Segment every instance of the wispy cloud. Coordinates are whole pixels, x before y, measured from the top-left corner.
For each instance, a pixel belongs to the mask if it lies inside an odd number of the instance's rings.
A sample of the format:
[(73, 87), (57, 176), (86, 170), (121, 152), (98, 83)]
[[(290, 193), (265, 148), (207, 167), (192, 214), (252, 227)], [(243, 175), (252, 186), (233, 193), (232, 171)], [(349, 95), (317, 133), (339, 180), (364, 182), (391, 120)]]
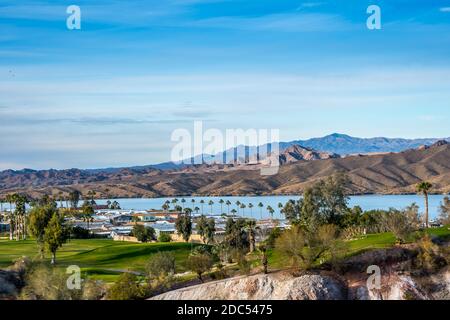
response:
[(450, 12), (450, 7), (441, 7), (440, 10), (442, 12)]
[(197, 27), (219, 28), (245, 30), (272, 31), (297, 32), (337, 31), (350, 30), (355, 29), (354, 25), (347, 21), (339, 15), (331, 14), (309, 13), (289, 13), (287, 14), (273, 14), (254, 17), (235, 17), (228, 16), (204, 19), (185, 23), (186, 26)]

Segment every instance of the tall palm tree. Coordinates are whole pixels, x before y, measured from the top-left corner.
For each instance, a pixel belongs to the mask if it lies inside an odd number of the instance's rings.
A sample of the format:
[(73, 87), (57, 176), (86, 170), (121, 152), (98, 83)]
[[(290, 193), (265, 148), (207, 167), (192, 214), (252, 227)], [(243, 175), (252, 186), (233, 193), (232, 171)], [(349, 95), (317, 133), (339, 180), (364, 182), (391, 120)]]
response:
[(221, 208), (221, 210), (220, 214), (223, 214), (223, 207), (224, 201), (225, 200), (221, 199), (219, 201)]
[(228, 200), (227, 199), (226, 204), (228, 209), (227, 210), (228, 215), (230, 212), (230, 208), (231, 202)]
[(428, 182), (425, 181), (420, 183), (416, 186), (417, 191), (423, 194), (425, 199), (425, 225), (428, 229), (429, 225), (429, 211), (428, 194), (431, 188), (432, 188), (432, 184)]
[(267, 206), (267, 209), (271, 217), (271, 220), (273, 220), (273, 213), (276, 211), (270, 206), (271, 205)]
[(283, 207), (283, 205), (280, 201), (278, 204), (278, 208), (281, 210)]
[(200, 200), (201, 208), (202, 215), (204, 213), (203, 208), (205, 202), (202, 198), (202, 200)]
[(210, 207), (210, 212), (212, 215), (212, 211), (213, 207), (212, 207), (214, 203), (212, 200), (209, 200), (208, 204)]
[(262, 209), (264, 206), (262, 202), (260, 202), (259, 201), (258, 206), (260, 210), (260, 217), (262, 220)]
[(246, 229), (249, 238), (250, 248), (250, 252), (253, 252), (255, 249), (255, 237), (257, 225), (256, 227), (256, 222), (254, 219), (250, 219), (246, 221), (245, 229)]
[(175, 207), (178, 202), (178, 200), (179, 199), (175, 198), (174, 199), (173, 198), (171, 202), (174, 206)]
[(250, 208), (250, 212), (251, 218), (253, 216), (252, 213), (252, 208), (254, 207), (252, 203), (249, 203), (248, 206)]
[(194, 207), (196, 201), (193, 197), (193, 199), (191, 199), (192, 207), (193, 210), (195, 210)]
[(13, 194), (9, 194), (7, 195), (6, 196), (6, 200), (9, 204), (9, 225), (10, 223), (9, 232), (9, 239), (12, 240), (13, 240), (14, 227), (14, 217), (12, 209), (12, 203), (14, 202), (14, 198)]
[(200, 208), (196, 206), (193, 210), (197, 213), (195, 214), (198, 214), (198, 212), (200, 209)]
[(183, 197), (181, 200), (182, 206), (183, 211), (184, 209), (184, 205), (186, 201)]
[(242, 209), (242, 213), (245, 218), (245, 210), (246, 206), (243, 202), (240, 207)]
[(238, 214), (240, 211), (239, 211), (241, 203), (238, 199), (235, 203), (238, 209), (237, 210)]

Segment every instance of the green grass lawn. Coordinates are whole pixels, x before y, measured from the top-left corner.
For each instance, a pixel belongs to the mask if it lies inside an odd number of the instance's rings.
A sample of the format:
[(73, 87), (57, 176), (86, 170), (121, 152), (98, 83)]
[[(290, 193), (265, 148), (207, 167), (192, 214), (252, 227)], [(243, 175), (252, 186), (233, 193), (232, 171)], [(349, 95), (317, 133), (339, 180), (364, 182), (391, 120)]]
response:
[[(149, 243), (145, 244), (113, 241), (105, 239), (88, 239), (86, 240), (72, 240), (64, 245), (57, 253), (57, 264), (61, 267), (66, 267), (70, 265), (78, 265), (86, 275), (109, 282), (114, 281), (121, 272), (125, 270), (140, 272), (145, 271), (145, 266), (151, 255), (159, 251), (169, 251), (173, 253), (176, 260), (177, 272), (181, 272), (186, 271), (186, 260), (191, 250), (191, 244), (187, 243)], [(17, 241), (0, 240), (0, 269), (12, 265), (12, 261), (20, 257), (25, 256), (32, 258), (37, 257), (37, 247), (36, 242), (31, 240), (23, 241)]]
[[(140, 272), (144, 272), (146, 263), (153, 254), (159, 251), (171, 251), (174, 255), (176, 260), (177, 272), (186, 272), (186, 261), (191, 249), (191, 243), (150, 243), (146, 244), (122, 242), (104, 239), (88, 239), (86, 240), (72, 240), (64, 245), (57, 253), (57, 265), (64, 268), (70, 265), (78, 265), (87, 276), (107, 282), (112, 282), (125, 270)], [(34, 240), (20, 241), (0, 240), (0, 268), (4, 268), (12, 264), (12, 261), (23, 256), (33, 258), (37, 256), (37, 246)], [(369, 234), (357, 240), (348, 241), (350, 256), (367, 250), (391, 247), (395, 244), (395, 237), (390, 233)], [(270, 268), (285, 268), (289, 262), (275, 251), (269, 249), (268, 254)], [(446, 227), (427, 229), (428, 233), (450, 241), (450, 230)]]

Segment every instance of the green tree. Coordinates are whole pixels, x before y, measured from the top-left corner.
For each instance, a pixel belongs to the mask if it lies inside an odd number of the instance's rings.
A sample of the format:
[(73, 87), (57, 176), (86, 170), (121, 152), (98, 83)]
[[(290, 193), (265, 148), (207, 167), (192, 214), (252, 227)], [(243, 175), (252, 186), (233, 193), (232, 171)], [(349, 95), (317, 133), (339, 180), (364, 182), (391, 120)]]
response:
[(276, 241), (275, 250), (282, 256), (291, 261), (292, 266), (305, 270), (307, 270), (325, 261), (330, 252), (331, 249), (338, 240), (337, 235), (337, 227), (333, 225), (320, 225), (314, 233), (299, 226), (294, 226), (290, 229), (284, 231)]
[(175, 259), (174, 255), (169, 252), (158, 252), (152, 256), (146, 266), (146, 272), (149, 278), (161, 278), (161, 277), (165, 278), (175, 273), (176, 266)]
[(69, 200), (71, 208), (77, 209), (78, 208), (78, 204), (80, 200), (81, 194), (78, 190), (74, 190), (69, 193)]
[(212, 218), (207, 219), (204, 215), (201, 215), (197, 222), (196, 228), (198, 233), (202, 239), (204, 243), (208, 244), (214, 240), (215, 226), (215, 220)]
[(208, 271), (212, 268), (214, 262), (210, 254), (204, 253), (200, 254), (196, 253), (197, 254), (191, 254), (188, 258), (187, 264), (188, 264), (190, 270), (197, 274), (199, 280), (203, 283), (203, 274)]
[(425, 203), (425, 225), (428, 229), (429, 225), (429, 211), (428, 194), (432, 187), (432, 184), (428, 182), (424, 181), (416, 185), (416, 190), (424, 195)]
[(390, 210), (384, 213), (381, 217), (381, 222), (387, 230), (393, 233), (396, 238), (398, 243), (405, 243), (410, 235), (414, 230), (414, 229), (404, 212), (399, 211), (391, 208)]
[(249, 243), (250, 245), (250, 252), (252, 252), (255, 250), (256, 236), (256, 227), (257, 229), (256, 221), (252, 219), (250, 219), (246, 221), (245, 230), (247, 231)]
[(143, 290), (138, 281), (137, 276), (133, 274), (128, 272), (123, 272), (119, 277), (116, 282), (112, 285), (108, 292), (107, 297), (110, 300), (133, 300), (142, 298), (143, 294)]
[(63, 216), (58, 213), (54, 213), (47, 226), (45, 229), (44, 237), (44, 241), (48, 250), (49, 250), (52, 255), (51, 264), (56, 264), (56, 253), (58, 249), (66, 242), (67, 237), (67, 233), (63, 224), (64, 220)]
[(90, 231), (90, 227), (89, 229), (90, 222), (94, 221), (93, 220), (93, 216), (95, 212), (91, 202), (87, 201), (85, 201), (82, 206), (83, 221), (85, 221), (87, 225), (87, 229), (89, 233)]
[(175, 223), (175, 228), (176, 226), (177, 233), (181, 235), (184, 241), (188, 242), (192, 233), (192, 220), (190, 215), (183, 214), (179, 214), (179, 215)]
[(29, 215), (29, 222), (28, 226), (30, 234), (35, 238), (38, 245), (40, 256), (42, 260), (44, 258), (45, 242), (44, 243), (45, 235), (45, 231), (50, 220), (54, 215), (58, 213), (58, 211), (55, 205), (46, 205), (44, 206), (37, 206), (32, 208)]
[(137, 240), (144, 243), (152, 240), (155, 239), (155, 230), (151, 227), (146, 227), (143, 225), (139, 224), (135, 224), (132, 231), (132, 235), (137, 238)]

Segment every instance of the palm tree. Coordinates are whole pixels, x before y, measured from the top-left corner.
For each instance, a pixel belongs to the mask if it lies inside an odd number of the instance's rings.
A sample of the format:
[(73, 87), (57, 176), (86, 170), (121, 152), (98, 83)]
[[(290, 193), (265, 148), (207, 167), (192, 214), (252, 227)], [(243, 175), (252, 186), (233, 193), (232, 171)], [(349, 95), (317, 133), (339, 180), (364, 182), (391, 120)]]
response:
[(250, 246), (250, 253), (254, 251), (255, 249), (255, 243), (256, 225), (256, 221), (253, 219), (251, 219), (247, 221), (246, 222), (245, 228), (248, 234)]
[(162, 205), (162, 208), (166, 213), (167, 211), (170, 207), (169, 204), (165, 203)]
[(251, 218), (253, 216), (252, 213), (252, 208), (254, 207), (252, 203), (249, 203), (248, 206), (250, 208), (250, 212)]
[(239, 210), (241, 203), (238, 199), (235, 203), (238, 209), (237, 211), (239, 214)]
[(245, 218), (245, 210), (246, 206), (243, 202), (240, 207), (242, 209), (242, 213)]
[(194, 210), (196, 213), (197, 214), (199, 213), (197, 212), (201, 209), (200, 208), (196, 206), (194, 209)]
[(428, 194), (429, 192), (432, 187), (432, 184), (428, 182), (425, 181), (420, 183), (416, 186), (417, 191), (423, 194), (425, 199), (425, 225), (428, 229), (429, 223), (429, 213)]
[(278, 204), (278, 208), (281, 210), (283, 207), (283, 205), (280, 201)]
[(14, 220), (12, 208), (12, 204), (14, 200), (14, 198), (12, 194), (8, 194), (7, 196), (6, 194), (6, 200), (9, 204), (9, 222), (10, 226), (9, 229), (9, 236), (10, 240), (13, 240), (14, 221)]
[(184, 209), (184, 205), (186, 201), (183, 197), (181, 200), (183, 211)]
[(171, 202), (174, 206), (174, 208), (177, 203), (178, 203), (178, 199), (177, 198), (174, 198), (174, 200), (173, 198)]
[(82, 207), (83, 219), (87, 224), (87, 230), (89, 234), (89, 223), (93, 221), (93, 219), (92, 215), (95, 213), (91, 203), (90, 203), (87, 201), (86, 200)]
[(262, 209), (264, 206), (262, 202), (260, 202), (259, 201), (258, 206), (260, 209), (260, 217), (262, 220)]
[(214, 203), (212, 200), (209, 200), (208, 204), (210, 207), (210, 212), (212, 215), (212, 210), (213, 208), (212, 207)]
[(270, 206), (271, 205), (267, 206), (267, 209), (270, 214), (271, 218), (272, 221), (273, 219), (273, 213), (276, 211)]
[(182, 211), (186, 212), (184, 213), (190, 216), (191, 216), (193, 210), (190, 208), (186, 208)]
[(193, 199), (191, 199), (192, 207), (193, 210), (195, 210), (194, 207), (194, 205), (196, 201), (193, 197)]
[(232, 209), (231, 212), (234, 216), (237, 212), (235, 209)]
[(221, 211), (220, 214), (224, 213), (223, 212), (223, 207), (224, 201), (225, 200), (221, 199), (219, 201), (221, 207)]
[(227, 210), (228, 215), (230, 212), (230, 208), (231, 202), (228, 200), (227, 199), (226, 204), (228, 209)]
[(202, 215), (204, 212), (203, 208), (204, 208), (205, 201), (202, 199), (201, 201), (200, 199), (201, 209), (201, 210)]

